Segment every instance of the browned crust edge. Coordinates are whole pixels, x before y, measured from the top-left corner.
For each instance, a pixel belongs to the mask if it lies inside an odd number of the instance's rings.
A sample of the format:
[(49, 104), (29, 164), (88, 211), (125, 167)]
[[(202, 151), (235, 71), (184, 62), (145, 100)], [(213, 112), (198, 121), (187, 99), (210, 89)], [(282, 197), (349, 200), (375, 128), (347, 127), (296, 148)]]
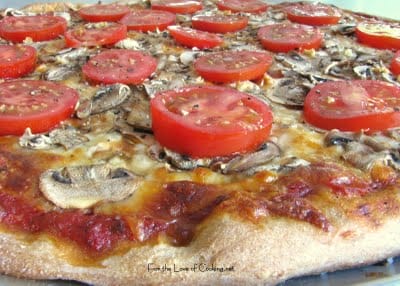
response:
[[(55, 247), (49, 241), (38, 241), (29, 243), (18, 240), (11, 234), (0, 234), (0, 272), (13, 276), (37, 279), (67, 279), (81, 281), (97, 285), (176, 285), (244, 285), (273, 285), (284, 280), (301, 275), (317, 273), (373, 263), (400, 254), (400, 218), (391, 219), (376, 229), (350, 224), (330, 233), (326, 233), (306, 223), (285, 219), (270, 219), (261, 227), (235, 220), (226, 216), (211, 220), (206, 223), (193, 242), (188, 247), (174, 247), (164, 244), (134, 248), (124, 255), (111, 257), (103, 262), (103, 267), (80, 267), (70, 265), (62, 259), (62, 250)], [(173, 272), (149, 271), (149, 263), (154, 263), (150, 267), (161, 267), (165, 264), (169, 267), (192, 267), (196, 264), (204, 263), (210, 267), (234, 267), (234, 271), (219, 272), (215, 271), (196, 272), (190, 271)], [(351, 232), (351, 236), (343, 235)]]

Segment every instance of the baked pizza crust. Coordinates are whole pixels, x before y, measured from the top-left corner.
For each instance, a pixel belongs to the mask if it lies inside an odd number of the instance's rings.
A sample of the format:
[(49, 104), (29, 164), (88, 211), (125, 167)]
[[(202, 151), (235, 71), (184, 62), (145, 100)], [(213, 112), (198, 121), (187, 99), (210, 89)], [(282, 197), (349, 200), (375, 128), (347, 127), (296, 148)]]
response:
[[(392, 256), (400, 254), (400, 235), (399, 218), (388, 219), (385, 223), (376, 228), (366, 227), (353, 222), (327, 233), (308, 224), (288, 219), (271, 218), (261, 227), (225, 216), (207, 221), (202, 225), (203, 228), (188, 247), (175, 247), (164, 244), (134, 248), (124, 255), (111, 257), (103, 261), (102, 267), (82, 267), (70, 265), (62, 259), (62, 249), (57, 248), (51, 243), (41, 240), (29, 243), (15, 239), (14, 234), (0, 234), (0, 269), (3, 273), (19, 277), (38, 279), (70, 279), (97, 285), (174, 285), (245, 285), (272, 285), (293, 277), (370, 264)], [(202, 263), (215, 267), (228, 269), (233, 266), (233, 271), (187, 271), (173, 272), (185, 267), (193, 267)], [(171, 268), (171, 272), (155, 271), (154, 267), (161, 267), (165, 265)]]
[[(270, 217), (265, 223), (256, 225), (225, 215), (208, 219), (200, 226), (196, 236), (188, 246), (179, 247), (163, 244), (142, 246), (131, 249), (128, 253), (108, 258), (102, 262), (102, 267), (88, 267), (70, 265), (63, 257), (63, 250), (55, 246), (51, 241), (44, 239), (28, 242), (11, 233), (0, 233), (0, 272), (18, 277), (37, 279), (70, 279), (98, 285), (174, 285), (258, 285), (272, 285), (293, 277), (370, 264), (400, 254), (400, 217), (387, 218), (380, 226), (365, 225), (351, 219), (347, 223), (327, 233), (307, 223), (284, 218)], [(24, 10), (33, 12), (68, 11), (70, 4), (60, 3), (38, 3), (27, 6)], [(233, 268), (233, 271), (199, 271), (199, 267), (202, 263), (208, 266)], [(164, 265), (173, 269), (165, 272), (149, 269), (153, 267), (163, 267)], [(173, 272), (181, 267), (195, 267), (197, 264), (197, 271), (185, 270)]]

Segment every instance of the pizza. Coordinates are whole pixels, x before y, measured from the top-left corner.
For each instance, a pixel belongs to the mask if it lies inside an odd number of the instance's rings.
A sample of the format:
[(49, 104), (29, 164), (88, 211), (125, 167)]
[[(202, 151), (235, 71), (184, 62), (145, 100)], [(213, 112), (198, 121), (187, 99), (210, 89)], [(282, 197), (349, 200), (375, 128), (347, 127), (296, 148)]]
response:
[(0, 272), (7, 275), (35, 279), (65, 279), (100, 285), (273, 285), (294, 277), (371, 264), (400, 254), (400, 24), (395, 21), (345, 10), (325, 4), (304, 2), (270, 4), (257, 0), (242, 1), (234, 0), (153, 0), (149, 1), (123, 1), (105, 4), (35, 3), (18, 10), (9, 7), (1, 12), (0, 37)]

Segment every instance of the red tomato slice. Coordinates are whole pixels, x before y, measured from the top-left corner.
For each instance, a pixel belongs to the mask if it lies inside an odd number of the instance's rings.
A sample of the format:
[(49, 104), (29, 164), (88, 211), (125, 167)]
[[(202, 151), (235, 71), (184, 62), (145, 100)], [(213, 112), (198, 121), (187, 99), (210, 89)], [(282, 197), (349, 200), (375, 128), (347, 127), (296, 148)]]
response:
[(204, 15), (200, 15), (192, 17), (192, 27), (199, 30), (216, 33), (222, 33), (235, 32), (244, 29), (248, 24), (248, 18), (244, 16), (234, 15), (228, 15), (220, 14), (218, 15), (212, 15), (208, 16)]
[(38, 16), (31, 16), (9, 17), (4, 18), (0, 22), (0, 37), (13, 42), (23, 42), (29, 36), (34, 42), (41, 41), (45, 41), (53, 39), (57, 37), (65, 32), (67, 28), (67, 23), (65, 19), (61, 17), (55, 16), (49, 16), (42, 15)]
[(391, 68), (392, 73), (396, 75), (400, 75), (400, 51), (397, 51), (392, 60), (391, 63), (390, 70)]
[(114, 49), (105, 51), (93, 57), (83, 66), (82, 71), (85, 76), (93, 83), (101, 83), (110, 84), (114, 83), (135, 84), (140, 84), (152, 74), (156, 70), (157, 62), (153, 57), (146, 55), (138, 51)]
[(101, 21), (110, 22), (119, 21), (122, 17), (129, 13), (130, 11), (129, 7), (113, 3), (114, 4), (100, 4), (88, 6), (80, 9), (78, 12), (81, 18), (89, 22), (103, 22)]
[(0, 45), (0, 78), (17, 78), (27, 74), (33, 71), (35, 67), (36, 61), (36, 51), (33, 47), (29, 46), (21, 45)]
[(192, 14), (198, 11), (203, 9), (203, 6), (201, 1), (195, 0), (151, 0), (151, 8), (153, 9), (166, 11), (174, 13), (185, 14)]
[(212, 82), (221, 83), (225, 83), (237, 81), (250, 80), (261, 78), (272, 63), (272, 56), (265, 52), (249, 51), (227, 51), (223, 52), (210, 53), (197, 59), (194, 64), (195, 71), (205, 79)]
[(400, 126), (400, 114), (397, 110), (400, 105), (400, 88), (386, 82), (369, 80), (354, 80), (352, 81), (335, 81), (322, 83), (315, 86), (308, 94), (305, 100), (304, 111), (304, 116), (307, 122), (317, 127), (328, 130), (333, 129), (337, 129), (345, 131), (355, 131), (366, 130), (375, 131), (384, 130)]
[(111, 45), (127, 37), (127, 27), (122, 24), (110, 22), (102, 22), (98, 23), (91, 23), (80, 26), (66, 32), (65, 35), (66, 46), (74, 48), (82, 46), (92, 46)]
[(341, 17), (341, 13), (335, 8), (331, 6), (326, 5), (319, 3), (304, 3), (294, 4), (286, 8), (287, 18), (292, 21), (303, 24), (318, 26), (324, 25), (337, 24)]
[(203, 49), (212, 48), (220, 45), (223, 43), (223, 39), (217, 35), (210, 33), (193, 29), (187, 27), (173, 26), (169, 26), (168, 29), (172, 37), (179, 43), (185, 46), (190, 47), (196, 47), (199, 49)]
[(305, 49), (318, 49), (321, 45), (323, 37), (321, 33), (318, 28), (306, 25), (287, 23), (280, 23), (266, 26), (259, 29), (258, 33), (258, 37), (265, 49), (276, 52), (287, 52), (296, 49), (304, 50)]
[(174, 24), (176, 20), (175, 14), (166, 11), (156, 10), (136, 10), (124, 16), (119, 22), (127, 26), (128, 30), (134, 30), (144, 32), (160, 30), (159, 31), (165, 30), (169, 26)]
[(34, 133), (46, 132), (56, 126), (63, 120), (69, 118), (72, 114), (78, 101), (79, 97), (78, 93), (73, 89), (57, 83), (37, 80), (17, 80), (5, 82), (0, 84), (0, 135), (22, 135), (27, 127)]
[(219, 10), (227, 10), (233, 12), (257, 13), (265, 12), (268, 8), (267, 4), (261, 1), (257, 0), (249, 0), (245, 1), (241, 0), (221, 0), (216, 3), (216, 4)]
[(209, 157), (229, 155), (236, 152), (242, 153), (252, 151), (259, 147), (269, 136), (272, 123), (272, 111), (266, 104), (254, 97), (230, 88), (211, 86), (192, 86), (176, 90), (167, 91), (157, 94), (151, 102), (152, 126), (155, 138), (164, 146), (176, 152), (193, 157)]
[(381, 49), (400, 49), (400, 26), (396, 25), (392, 25), (387, 23), (371, 22), (364, 22), (357, 25), (356, 30), (356, 35), (359, 42), (366, 45), (376, 48)]

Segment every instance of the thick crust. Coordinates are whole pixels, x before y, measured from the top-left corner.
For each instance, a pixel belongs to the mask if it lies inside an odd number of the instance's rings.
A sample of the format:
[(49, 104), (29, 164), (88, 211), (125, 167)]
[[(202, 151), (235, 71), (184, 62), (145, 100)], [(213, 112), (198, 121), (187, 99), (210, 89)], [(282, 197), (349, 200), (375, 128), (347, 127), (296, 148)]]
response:
[[(148, 246), (133, 249), (125, 255), (112, 257), (103, 262), (103, 267), (79, 267), (70, 265), (63, 260), (61, 250), (54, 247), (51, 243), (44, 241), (29, 243), (18, 241), (12, 235), (4, 234), (0, 235), (0, 270), (4, 273), (22, 277), (41, 279), (71, 279), (101, 285), (157, 285), (161, 282), (165, 285), (205, 285), (255, 285), (263, 284), (271, 285), (295, 276), (339, 269), (354, 266), (369, 264), (400, 253), (400, 228), (398, 219), (391, 219), (376, 229), (362, 227), (350, 224), (343, 228), (327, 234), (307, 224), (285, 219), (270, 219), (262, 228), (225, 217), (207, 222), (196, 239), (187, 247), (174, 247), (166, 245)], [(171, 271), (156, 270), (156, 266), (161, 268), (164, 266), (170, 267)], [(190, 269), (174, 273), (174, 266), (176, 271), (186, 266)], [(191, 267), (197, 267), (195, 272)], [(219, 271), (223, 266), (225, 271)]]

